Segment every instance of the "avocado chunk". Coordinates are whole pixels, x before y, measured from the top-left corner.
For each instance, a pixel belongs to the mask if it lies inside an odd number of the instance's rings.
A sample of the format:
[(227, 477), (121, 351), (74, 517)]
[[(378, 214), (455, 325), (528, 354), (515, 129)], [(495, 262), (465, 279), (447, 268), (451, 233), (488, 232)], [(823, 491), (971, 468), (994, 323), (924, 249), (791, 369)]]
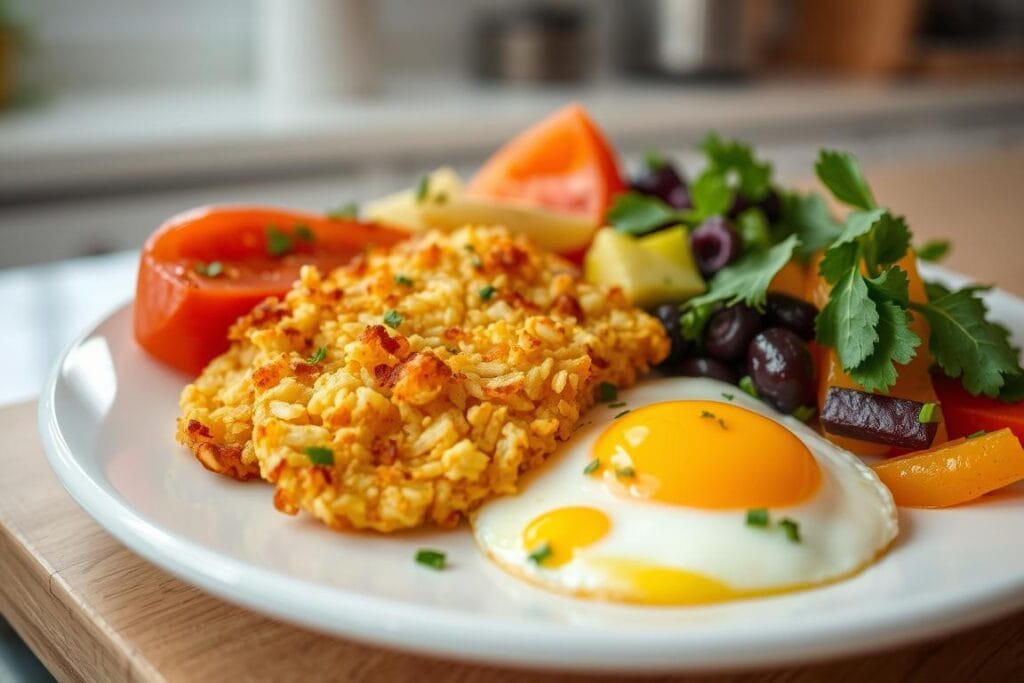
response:
[(678, 303), (704, 292), (705, 284), (698, 271), (689, 250), (688, 242), (678, 233), (662, 237), (658, 234), (638, 239), (609, 228), (603, 228), (596, 235), (586, 255), (584, 267), (587, 281), (602, 286), (619, 286), (635, 305), (646, 308), (663, 303)]

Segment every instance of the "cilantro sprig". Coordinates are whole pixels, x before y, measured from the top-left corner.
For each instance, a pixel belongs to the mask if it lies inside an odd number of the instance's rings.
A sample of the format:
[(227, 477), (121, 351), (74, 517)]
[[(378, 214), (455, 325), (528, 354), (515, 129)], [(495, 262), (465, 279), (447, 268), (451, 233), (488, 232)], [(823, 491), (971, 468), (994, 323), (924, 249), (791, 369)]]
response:
[(935, 362), (951, 378), (960, 378), (965, 390), (975, 395), (982, 393), (995, 397), (1006, 387), (1003, 399), (1024, 394), (1024, 380), (1016, 351), (1010, 344), (1005, 329), (987, 320), (987, 309), (979, 296), (983, 288), (971, 287), (956, 291), (930, 285), (928, 302), (910, 301), (908, 274), (897, 264), (910, 249), (911, 234), (904, 219), (879, 206), (853, 154), (822, 150), (815, 167), (819, 178), (836, 199), (853, 207), (840, 234), (826, 251), (818, 271), (832, 287), (828, 301), (816, 320), (817, 342), (834, 348), (845, 371), (868, 391), (885, 393), (897, 381), (897, 365), (906, 365), (916, 356), (922, 339), (910, 327), (910, 310), (919, 313), (930, 323), (929, 349)]

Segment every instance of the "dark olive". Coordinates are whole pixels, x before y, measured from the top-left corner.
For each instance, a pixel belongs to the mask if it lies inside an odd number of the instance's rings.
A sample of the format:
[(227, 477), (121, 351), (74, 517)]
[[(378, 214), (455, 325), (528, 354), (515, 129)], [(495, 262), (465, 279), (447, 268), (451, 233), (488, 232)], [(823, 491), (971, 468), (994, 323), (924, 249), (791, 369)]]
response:
[(690, 238), (691, 249), (703, 276), (708, 279), (724, 267), (738, 258), (742, 250), (742, 242), (739, 235), (730, 223), (718, 216), (714, 216), (707, 219), (691, 233)]
[(747, 357), (747, 370), (760, 396), (780, 411), (788, 414), (803, 406), (813, 403), (815, 389), (812, 359), (807, 346), (801, 338), (789, 330), (779, 327), (771, 327), (757, 334), (750, 342)]
[(780, 326), (792, 331), (805, 340), (813, 340), (815, 333), (815, 320), (819, 311), (814, 305), (806, 301), (781, 293), (768, 293), (766, 304), (766, 317), (770, 325)]
[(642, 194), (658, 197), (676, 209), (686, 209), (692, 206), (686, 182), (671, 163), (659, 158), (655, 158), (647, 161), (643, 168), (632, 178), (631, 189)]
[(756, 310), (744, 304), (737, 304), (719, 312), (712, 317), (705, 330), (704, 345), (709, 356), (724, 361), (732, 361), (744, 355), (752, 338), (761, 329), (762, 317)]
[(679, 305), (666, 303), (658, 306), (651, 312), (661, 323), (665, 329), (671, 343), (671, 349), (667, 358), (658, 367), (664, 369), (668, 369), (676, 365), (685, 355), (687, 348), (687, 344), (681, 333)]
[(738, 381), (738, 377), (732, 368), (726, 364), (712, 358), (686, 358), (677, 364), (675, 369), (677, 374), (690, 377), (706, 377), (733, 384)]

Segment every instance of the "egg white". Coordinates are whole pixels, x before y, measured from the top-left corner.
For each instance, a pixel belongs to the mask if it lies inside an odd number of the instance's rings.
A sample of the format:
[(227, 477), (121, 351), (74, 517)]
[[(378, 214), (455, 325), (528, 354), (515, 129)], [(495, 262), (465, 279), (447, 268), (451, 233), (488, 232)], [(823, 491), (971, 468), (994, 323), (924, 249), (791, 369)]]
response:
[[(478, 546), (505, 570), (553, 590), (584, 596), (615, 599), (622, 592), (610, 584), (607, 574), (596, 569), (592, 560), (613, 557), (697, 573), (746, 594), (783, 591), (825, 583), (852, 575), (872, 563), (890, 546), (898, 532), (897, 510), (890, 493), (873, 472), (853, 454), (834, 445), (796, 419), (782, 415), (733, 386), (709, 379), (672, 378), (649, 381), (619, 396), (633, 410), (655, 403), (682, 400), (728, 401), (772, 419), (795, 434), (806, 445), (820, 467), (821, 484), (812, 496), (796, 506), (771, 508), (771, 519), (791, 518), (799, 523), (801, 543), (790, 542), (779, 530), (747, 526), (745, 510), (708, 510), (629, 498), (611, 493), (599, 477), (585, 476), (582, 471), (593, 458), (592, 446), (621, 410), (598, 404), (585, 416), (581, 429), (543, 466), (523, 479), (519, 493), (487, 502), (471, 519)], [(535, 518), (554, 509), (581, 505), (601, 510), (611, 521), (611, 529), (601, 540), (577, 550), (571, 562), (550, 569), (531, 560), (522, 540), (523, 529)], [(682, 446), (686, 434), (678, 435)]]

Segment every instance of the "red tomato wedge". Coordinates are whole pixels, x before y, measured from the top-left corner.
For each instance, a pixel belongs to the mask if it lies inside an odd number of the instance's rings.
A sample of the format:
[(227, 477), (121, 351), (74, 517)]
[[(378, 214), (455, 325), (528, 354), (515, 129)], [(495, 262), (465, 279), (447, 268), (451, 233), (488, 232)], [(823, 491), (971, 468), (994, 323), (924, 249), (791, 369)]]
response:
[(388, 246), (408, 236), (403, 232), (365, 223), (279, 209), (254, 207), (217, 207), (192, 210), (170, 218), (148, 239), (141, 256), (133, 314), (135, 340), (153, 357), (174, 368), (192, 374), (198, 373), (211, 359), (228, 348), (228, 330), (235, 321), (268, 296), (283, 296), (298, 276), (301, 265), (314, 264), (325, 272), (344, 264), (371, 245)]
[(960, 381), (942, 376), (934, 376), (935, 389), (941, 404), (942, 413), (951, 438), (965, 437), (981, 431), (992, 432), (1008, 427), (1020, 441), (1024, 444), (1024, 402), (1008, 403), (982, 395), (972, 396), (962, 386)]
[(604, 223), (605, 215), (614, 195), (626, 189), (620, 173), (613, 148), (582, 107), (574, 104), (562, 108), (509, 141), (486, 162), (471, 181), (467, 189), (468, 194), (486, 198), (516, 200), (553, 210), (585, 217), (598, 227)]

